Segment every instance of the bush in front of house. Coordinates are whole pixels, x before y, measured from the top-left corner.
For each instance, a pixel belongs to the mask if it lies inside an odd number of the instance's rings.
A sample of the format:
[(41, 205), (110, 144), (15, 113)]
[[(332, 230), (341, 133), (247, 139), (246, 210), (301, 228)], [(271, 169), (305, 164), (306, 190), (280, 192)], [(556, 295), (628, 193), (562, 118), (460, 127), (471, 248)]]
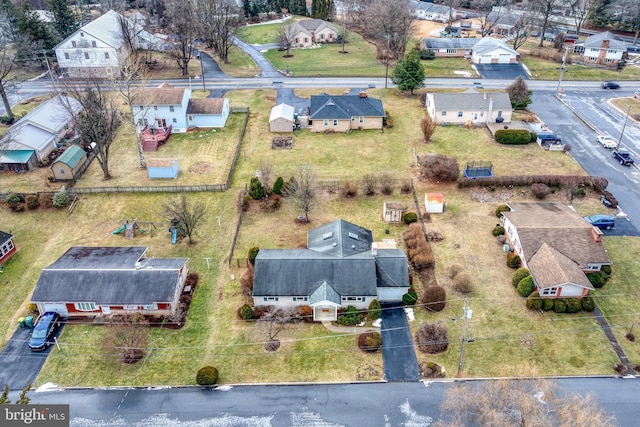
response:
[(408, 225), (409, 224), (414, 223), (418, 221), (418, 217), (417, 213), (413, 212), (407, 212), (403, 214), (402, 219), (404, 223)]
[(424, 353), (433, 354), (440, 353), (446, 351), (449, 343), (448, 336), (448, 329), (446, 324), (442, 321), (436, 321), (434, 322), (429, 322), (421, 324), (416, 333), (415, 337), (419, 350)]
[(417, 293), (413, 290), (409, 290), (407, 293), (402, 296), (402, 303), (409, 306), (414, 305), (417, 301)]
[(612, 269), (611, 265), (605, 265), (601, 266), (601, 271), (604, 272), (606, 274), (611, 275), (612, 271)]
[(519, 267), (516, 271), (513, 276), (512, 281), (512, 286), (517, 287), (521, 280), (528, 276), (530, 276), (530, 273), (528, 269), (523, 267)]
[(492, 230), (492, 232), (493, 236), (498, 237), (496, 236), (504, 235), (505, 231), (504, 227), (501, 225), (496, 225)]
[(428, 243), (425, 235), (420, 224), (416, 223), (409, 224), (409, 229), (403, 233), (403, 238), (407, 251), (408, 260), (416, 271), (422, 271), (428, 269), (433, 268), (435, 264), (435, 259), (431, 247)]
[(611, 276), (603, 271), (597, 271), (599, 272), (587, 273), (586, 275), (593, 287), (597, 289), (603, 287)]
[(341, 325), (348, 326), (356, 325), (361, 323), (363, 319), (362, 314), (358, 310), (358, 309), (353, 306), (348, 306), (344, 313), (340, 314), (336, 322)]
[(524, 278), (518, 283), (517, 289), (518, 293), (523, 297), (529, 297), (533, 291), (535, 286), (533, 280), (532, 276), (528, 276)]
[(53, 206), (56, 208), (64, 208), (68, 207), (71, 203), (71, 198), (68, 192), (62, 190), (57, 192), (56, 192), (54, 196), (53, 197)]
[(588, 295), (588, 296), (583, 297), (581, 301), (582, 310), (589, 312), (593, 312), (595, 308), (595, 303), (594, 298)]
[(256, 246), (249, 249), (247, 257), (248, 257), (249, 262), (253, 265), (255, 265), (255, 260), (260, 250), (259, 247)]
[(542, 310), (545, 311), (549, 311), (554, 309), (554, 299), (550, 298), (543, 298), (542, 301)]
[(358, 336), (358, 347), (362, 350), (366, 352), (378, 352), (381, 348), (382, 341), (381, 334), (378, 332), (374, 331), (372, 332), (363, 333)]
[(441, 311), (445, 308), (446, 302), (446, 293), (445, 288), (436, 284), (432, 284), (425, 289), (422, 300), (423, 304), (426, 309), (430, 311), (437, 312)]
[(530, 310), (536, 311), (540, 311), (542, 307), (543, 303), (542, 299), (540, 297), (538, 292), (534, 290), (527, 298), (526, 303), (526, 307)]
[(243, 320), (251, 320), (253, 317), (253, 311), (252, 307), (248, 304), (244, 304), (241, 308), (240, 310), (240, 314)]
[(520, 268), (521, 266), (521, 261), (520, 256), (512, 252), (508, 252), (506, 259), (506, 263), (509, 268)]
[(555, 299), (554, 300), (554, 311), (557, 313), (565, 313), (567, 309), (567, 305), (565, 300), (561, 298), (557, 298)]
[(273, 186), (273, 190), (272, 190), (274, 194), (281, 195), (282, 188), (284, 185), (284, 181), (282, 177), (280, 175), (275, 181)]
[(206, 366), (199, 369), (196, 376), (196, 383), (201, 386), (209, 386), (217, 384), (219, 374), (218, 369), (212, 366)]
[(551, 190), (549, 186), (545, 184), (541, 183), (535, 183), (531, 185), (531, 190), (533, 194), (537, 199), (541, 200), (551, 193)]
[(566, 313), (576, 313), (582, 310), (582, 307), (580, 299), (576, 298), (567, 298), (566, 301)]
[(505, 204), (506, 205), (501, 205), (496, 208), (495, 212), (497, 217), (500, 218), (502, 217), (502, 212), (510, 212), (510, 210), (509, 206)]
[(379, 319), (381, 316), (381, 305), (378, 299), (374, 299), (370, 302), (368, 310), (368, 318), (373, 321)]
[(502, 144), (517, 145), (522, 145), (530, 143), (532, 139), (530, 131), (526, 130), (518, 129), (500, 129), (495, 132), (494, 138), (497, 142)]
[(302, 305), (304, 306), (299, 306), (298, 311), (298, 317), (302, 319), (305, 323), (313, 323), (314, 319), (313, 318), (313, 308), (307, 305)]

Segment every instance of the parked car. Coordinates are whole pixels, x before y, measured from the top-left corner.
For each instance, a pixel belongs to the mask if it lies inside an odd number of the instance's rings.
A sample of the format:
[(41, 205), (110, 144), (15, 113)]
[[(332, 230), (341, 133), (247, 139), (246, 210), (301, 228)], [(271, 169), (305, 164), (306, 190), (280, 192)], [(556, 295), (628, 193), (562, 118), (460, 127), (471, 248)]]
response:
[(605, 82), (602, 82), (601, 84), (601, 88), (606, 89), (619, 89), (620, 87), (621, 86), (617, 83), (609, 81)]
[(613, 158), (614, 158), (619, 161), (621, 165), (629, 166), (633, 164), (634, 164), (634, 160), (630, 154), (629, 152), (618, 150), (614, 150), (613, 153)]
[(601, 229), (609, 230), (615, 227), (615, 220), (613, 216), (607, 215), (590, 215), (583, 218), (592, 225)]
[(51, 343), (57, 331), (60, 327), (62, 323), (62, 320), (58, 313), (54, 312), (46, 312), (39, 316), (37, 320), (28, 345), (32, 351), (41, 351), (46, 349)]
[(598, 135), (597, 138), (597, 142), (603, 146), (603, 147), (608, 149), (612, 149), (617, 147), (617, 142), (615, 139), (608, 135)]

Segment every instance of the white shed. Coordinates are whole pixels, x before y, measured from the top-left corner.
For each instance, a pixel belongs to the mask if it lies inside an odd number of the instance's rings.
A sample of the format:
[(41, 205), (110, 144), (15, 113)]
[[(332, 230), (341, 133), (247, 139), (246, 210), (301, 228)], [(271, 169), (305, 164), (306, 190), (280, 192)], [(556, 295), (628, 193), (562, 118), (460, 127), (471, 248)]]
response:
[(441, 193), (425, 193), (425, 208), (427, 213), (442, 213), (444, 209), (444, 205), (443, 196)]
[(272, 108), (269, 119), (270, 129), (271, 132), (292, 132), (294, 128), (294, 107), (283, 103), (281, 103)]
[(404, 205), (400, 202), (394, 201), (384, 201), (383, 210), (383, 218), (384, 222), (393, 223), (398, 223), (402, 221), (402, 216), (405, 209)]

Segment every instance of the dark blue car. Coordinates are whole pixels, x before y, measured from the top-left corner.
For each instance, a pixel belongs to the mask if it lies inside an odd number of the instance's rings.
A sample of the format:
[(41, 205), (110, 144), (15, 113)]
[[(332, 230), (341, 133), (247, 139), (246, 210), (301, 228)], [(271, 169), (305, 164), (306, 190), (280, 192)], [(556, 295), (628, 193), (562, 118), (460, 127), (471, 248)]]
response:
[(54, 312), (46, 312), (38, 318), (29, 342), (29, 346), (32, 351), (41, 351), (46, 349), (52, 342), (57, 331), (61, 325), (62, 321), (58, 313)]
[(590, 215), (583, 218), (592, 225), (597, 227), (601, 229), (609, 230), (615, 227), (615, 220), (612, 216), (608, 215)]

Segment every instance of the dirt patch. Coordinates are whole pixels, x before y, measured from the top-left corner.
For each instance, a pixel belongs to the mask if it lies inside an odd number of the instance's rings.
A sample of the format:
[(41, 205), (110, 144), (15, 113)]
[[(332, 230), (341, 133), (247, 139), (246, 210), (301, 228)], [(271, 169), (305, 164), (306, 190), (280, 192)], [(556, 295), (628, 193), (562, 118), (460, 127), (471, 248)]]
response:
[(195, 174), (206, 174), (212, 171), (213, 167), (213, 163), (203, 162), (199, 162), (194, 164), (189, 168), (189, 172)]
[(363, 365), (359, 367), (356, 372), (356, 381), (369, 381), (380, 380), (384, 378), (384, 372), (382, 366), (375, 364), (373, 365)]
[(271, 148), (274, 149), (291, 149), (293, 146), (293, 139), (292, 135), (287, 137), (274, 137), (272, 140), (272, 144)]

